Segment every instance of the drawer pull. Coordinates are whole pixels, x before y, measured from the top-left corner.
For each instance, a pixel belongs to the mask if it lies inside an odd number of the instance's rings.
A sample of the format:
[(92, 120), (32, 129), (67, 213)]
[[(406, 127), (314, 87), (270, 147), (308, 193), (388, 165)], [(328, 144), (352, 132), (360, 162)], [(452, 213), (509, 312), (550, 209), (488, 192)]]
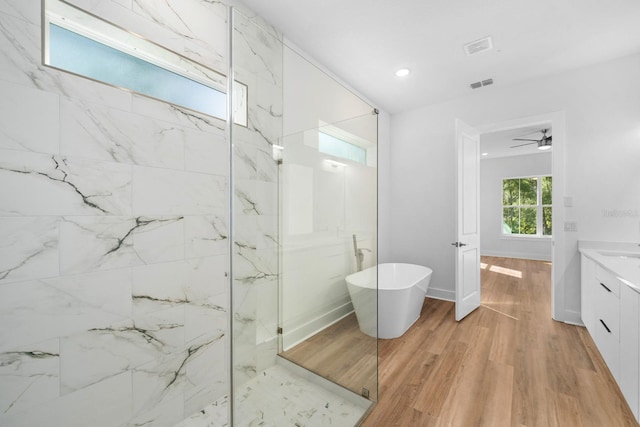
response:
[(599, 319), (599, 320), (603, 326), (607, 331), (609, 333), (611, 333), (611, 331), (606, 324), (602, 319)]
[(610, 288), (607, 287), (604, 283), (600, 282), (600, 285), (605, 289), (606, 289), (607, 292), (612, 292)]

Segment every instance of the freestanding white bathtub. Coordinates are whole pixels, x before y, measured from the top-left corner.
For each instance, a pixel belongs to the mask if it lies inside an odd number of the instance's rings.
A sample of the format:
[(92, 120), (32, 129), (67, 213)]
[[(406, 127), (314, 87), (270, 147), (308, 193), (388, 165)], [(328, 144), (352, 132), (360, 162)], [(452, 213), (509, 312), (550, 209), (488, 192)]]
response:
[[(418, 265), (398, 263), (389, 263), (378, 265), (350, 275), (346, 277), (347, 285), (355, 311), (359, 326), (361, 331), (369, 336), (386, 339), (396, 338), (404, 334), (415, 321), (419, 318), (429, 284), (432, 272), (430, 268)], [(376, 277), (379, 284), (376, 290)]]

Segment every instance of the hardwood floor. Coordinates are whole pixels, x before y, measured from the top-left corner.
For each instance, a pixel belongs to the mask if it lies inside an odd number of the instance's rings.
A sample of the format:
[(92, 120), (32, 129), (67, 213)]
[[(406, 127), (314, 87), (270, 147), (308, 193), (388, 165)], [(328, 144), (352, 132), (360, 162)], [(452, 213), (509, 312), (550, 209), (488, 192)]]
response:
[(632, 414), (585, 328), (556, 322), (551, 319), (550, 296), (550, 263), (503, 258), (483, 257), (482, 284), (482, 306), (462, 321), (455, 323), (453, 302), (427, 299), (420, 319), (405, 335), (397, 339), (379, 341), (379, 402), (362, 425), (367, 427), (392, 426), (459, 426), (464, 427), (487, 426), (525, 426), (600, 427), (637, 426)]
[(371, 399), (377, 400), (377, 340), (364, 334), (359, 330), (355, 314), (351, 314), (345, 318), (307, 340), (280, 355), (288, 360), (322, 376), (358, 394), (362, 393), (363, 387), (369, 390)]

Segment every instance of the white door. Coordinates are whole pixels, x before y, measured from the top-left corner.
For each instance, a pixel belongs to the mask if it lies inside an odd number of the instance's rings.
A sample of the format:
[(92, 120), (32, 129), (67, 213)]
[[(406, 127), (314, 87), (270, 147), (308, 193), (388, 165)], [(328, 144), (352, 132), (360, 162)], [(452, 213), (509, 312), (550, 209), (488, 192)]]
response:
[(479, 217), (479, 167), (480, 163), (479, 150), (479, 135), (478, 131), (460, 120), (456, 118), (457, 176), (457, 202), (456, 241), (452, 243), (455, 247), (455, 270), (456, 292), (455, 310), (456, 320), (460, 320), (480, 306), (480, 254)]

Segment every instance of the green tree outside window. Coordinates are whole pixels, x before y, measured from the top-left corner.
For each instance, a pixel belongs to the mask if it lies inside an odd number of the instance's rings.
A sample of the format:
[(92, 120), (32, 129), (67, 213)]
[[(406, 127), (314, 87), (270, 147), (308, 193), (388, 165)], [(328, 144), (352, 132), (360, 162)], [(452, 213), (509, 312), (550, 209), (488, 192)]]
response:
[(503, 234), (513, 235), (550, 236), (552, 232), (552, 176), (539, 176), (537, 177), (511, 178), (503, 180), (502, 196), (503, 210)]

